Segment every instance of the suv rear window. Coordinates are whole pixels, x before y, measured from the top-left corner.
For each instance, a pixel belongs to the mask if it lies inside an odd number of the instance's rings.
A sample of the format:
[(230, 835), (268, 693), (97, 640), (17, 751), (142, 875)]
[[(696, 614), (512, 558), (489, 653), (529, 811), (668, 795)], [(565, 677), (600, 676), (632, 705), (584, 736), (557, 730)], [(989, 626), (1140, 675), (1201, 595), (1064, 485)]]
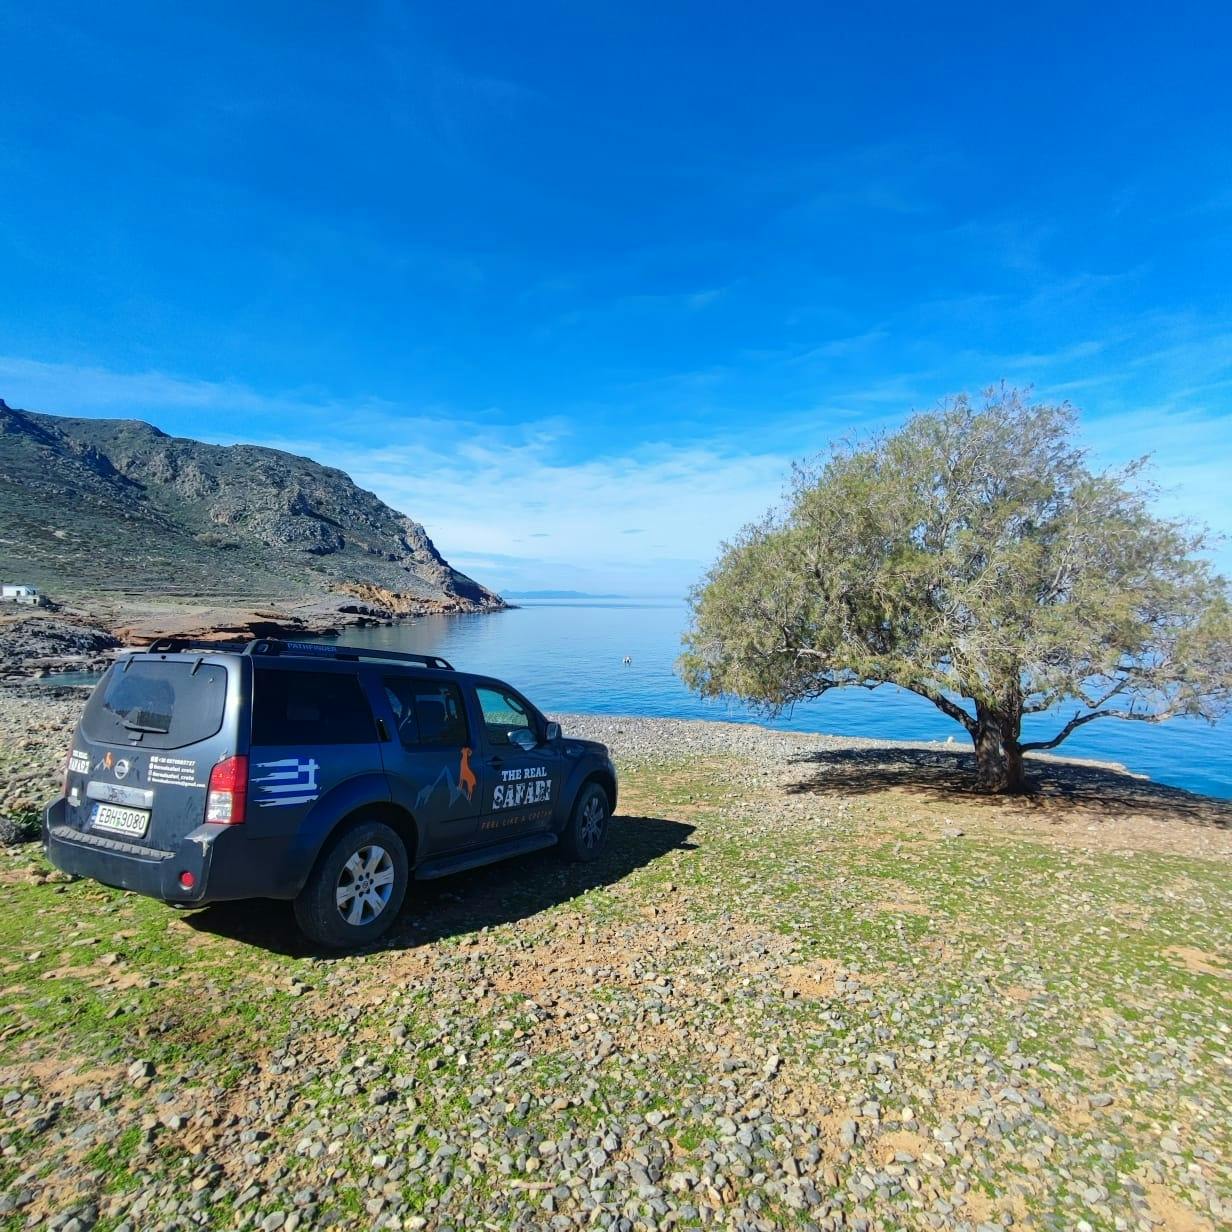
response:
[(92, 741), (115, 744), (140, 743), (141, 747), (165, 749), (179, 748), (207, 739), (218, 732), (222, 724), (227, 688), (227, 672), (223, 666), (174, 661), (130, 660), (115, 665), (93, 693), (82, 718), (82, 733)]
[(263, 746), (371, 743), (376, 739), (373, 715), (358, 679), (351, 674), (263, 669), (255, 673), (252, 731), (252, 744)]

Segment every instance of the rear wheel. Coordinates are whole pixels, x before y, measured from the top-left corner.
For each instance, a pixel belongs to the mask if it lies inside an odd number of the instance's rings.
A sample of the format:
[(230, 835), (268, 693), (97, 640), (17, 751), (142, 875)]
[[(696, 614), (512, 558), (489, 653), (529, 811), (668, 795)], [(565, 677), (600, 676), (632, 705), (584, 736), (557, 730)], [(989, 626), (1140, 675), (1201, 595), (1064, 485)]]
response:
[(585, 785), (579, 793), (569, 820), (561, 837), (561, 849), (566, 858), (579, 862), (590, 862), (601, 854), (606, 840), (611, 809), (607, 794), (598, 782), (590, 782)]
[(395, 831), (381, 822), (359, 822), (343, 830), (330, 841), (293, 906), (301, 930), (314, 942), (332, 948), (354, 948), (373, 942), (386, 932), (396, 918), (405, 896), (408, 882), (408, 862), (405, 844)]

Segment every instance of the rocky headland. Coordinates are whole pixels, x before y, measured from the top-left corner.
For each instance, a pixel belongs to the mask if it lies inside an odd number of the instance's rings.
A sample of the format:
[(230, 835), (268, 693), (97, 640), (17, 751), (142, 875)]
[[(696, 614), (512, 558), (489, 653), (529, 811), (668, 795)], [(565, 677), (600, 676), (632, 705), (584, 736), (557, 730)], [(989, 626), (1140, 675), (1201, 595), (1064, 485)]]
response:
[(498, 594), (448, 564), (421, 523), (389, 507), (337, 469), (283, 451), (248, 445), (221, 446), (168, 435), (142, 421), (68, 418), (14, 409), (0, 399), (0, 581), (34, 584), (50, 599), (50, 610), (0, 605), (0, 676), (80, 669), (121, 643), (141, 644), (165, 635), (217, 639), (337, 632), (348, 625), (384, 623), (424, 614), (484, 612), (507, 606)]

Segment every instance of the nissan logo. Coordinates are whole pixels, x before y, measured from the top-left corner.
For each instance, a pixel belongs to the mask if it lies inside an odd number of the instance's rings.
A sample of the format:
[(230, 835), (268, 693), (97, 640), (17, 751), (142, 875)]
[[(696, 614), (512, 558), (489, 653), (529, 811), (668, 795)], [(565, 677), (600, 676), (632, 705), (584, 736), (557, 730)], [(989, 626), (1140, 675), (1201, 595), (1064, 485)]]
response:
[(114, 775), (117, 780), (122, 780), (127, 777), (130, 769), (130, 762), (126, 759), (120, 759), (115, 763), (114, 770)]

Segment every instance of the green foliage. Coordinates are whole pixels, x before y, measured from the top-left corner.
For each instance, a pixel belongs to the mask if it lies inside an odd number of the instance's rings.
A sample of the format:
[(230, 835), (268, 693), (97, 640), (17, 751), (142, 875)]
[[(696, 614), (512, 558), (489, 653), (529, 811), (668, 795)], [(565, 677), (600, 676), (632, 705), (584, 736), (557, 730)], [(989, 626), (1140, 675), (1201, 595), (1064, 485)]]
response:
[(35, 841), (41, 834), (41, 817), (38, 809), (23, 806), (16, 808), (6, 820), (7, 824), (0, 826), (0, 843), (15, 845)]
[[(1142, 481), (1144, 462), (1095, 474), (1073, 441), (1074, 413), (1066, 406), (1030, 405), (1020, 391), (1004, 387), (986, 392), (978, 406), (960, 395), (933, 413), (916, 415), (896, 434), (837, 448), (819, 468), (797, 467), (787, 509), (745, 529), (692, 594), (693, 623), (679, 667), (686, 682), (705, 696), (734, 695), (773, 710), (839, 686), (892, 683), (922, 695), (965, 726), (977, 744), (990, 732), (998, 756), (1054, 745), (1083, 723), (1105, 716), (1155, 720), (1182, 713), (1213, 720), (1227, 709), (1232, 689), (1232, 607), (1227, 584), (1197, 554), (1207, 545), (1203, 532), (1151, 512), (1152, 487)], [(1020, 746), (1021, 718), (1069, 701), (1078, 707), (1052, 740)]]

